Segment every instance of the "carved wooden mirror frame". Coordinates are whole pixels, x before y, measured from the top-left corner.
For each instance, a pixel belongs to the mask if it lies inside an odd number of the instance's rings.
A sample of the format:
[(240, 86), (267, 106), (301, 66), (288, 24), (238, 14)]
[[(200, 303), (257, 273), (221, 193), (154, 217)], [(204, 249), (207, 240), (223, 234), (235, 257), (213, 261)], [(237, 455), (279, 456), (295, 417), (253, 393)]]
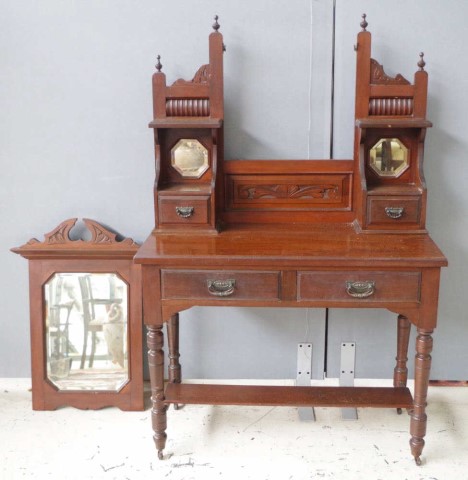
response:
[[(30, 308), (32, 380), (32, 398), (34, 410), (52, 410), (61, 406), (71, 406), (83, 409), (97, 409), (109, 406), (116, 406), (123, 410), (144, 410), (143, 395), (141, 268), (133, 262), (133, 258), (139, 246), (130, 237), (117, 242), (116, 235), (93, 220), (82, 219), (91, 234), (91, 240), (72, 240), (69, 235), (78, 220), (74, 218), (63, 222), (47, 235), (42, 243), (34, 238), (20, 247), (11, 250), (29, 260)], [(51, 288), (51, 280), (74, 275), (79, 276), (79, 280), (97, 273), (96, 278), (110, 278), (117, 279), (122, 296), (107, 302), (106, 308), (108, 323), (111, 316), (110, 309), (115, 307), (123, 312), (118, 334), (125, 349), (125, 359), (109, 357), (113, 364), (121, 363), (126, 376), (113, 388), (107, 389), (107, 384), (103, 382), (97, 390), (95, 382), (89, 387), (71, 383), (71, 387), (61, 387), (51, 372), (51, 310), (45, 295)], [(112, 333), (111, 327), (102, 322), (93, 329), (104, 331), (101, 335), (101, 350), (106, 347), (110, 356), (112, 352), (108, 339), (113, 336), (105, 336), (108, 332)], [(87, 356), (87, 340), (83, 340), (84, 346), (80, 369), (85, 361), (91, 364)], [(84, 322), (84, 297), (80, 282), (80, 312)], [(79, 355), (75, 353), (76, 358), (69, 361), (69, 370), (72, 362), (80, 363)], [(69, 336), (67, 332), (66, 342), (68, 355)], [(97, 299), (92, 299), (94, 303), (99, 303)], [(88, 330), (84, 338), (88, 338)]]

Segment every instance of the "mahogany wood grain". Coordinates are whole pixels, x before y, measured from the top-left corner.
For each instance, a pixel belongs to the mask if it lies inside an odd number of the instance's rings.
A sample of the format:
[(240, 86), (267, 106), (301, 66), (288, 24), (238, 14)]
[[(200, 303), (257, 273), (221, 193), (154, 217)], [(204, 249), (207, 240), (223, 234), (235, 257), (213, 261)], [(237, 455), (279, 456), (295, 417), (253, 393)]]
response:
[[(166, 196), (160, 197), (159, 204), (159, 222), (161, 226), (173, 224), (186, 226), (195, 224), (202, 225), (208, 225), (210, 218), (210, 212), (209, 205), (210, 197), (201, 195), (195, 196), (184, 195), (182, 196)], [(191, 208), (192, 212), (189, 216), (185, 217), (177, 213), (179, 208)]]
[(432, 127), (432, 123), (424, 118), (395, 118), (358, 118), (356, 121), (356, 125), (362, 128), (381, 128), (385, 129), (406, 128), (428, 128)]
[(411, 417), (410, 432), (412, 436), (410, 441), (411, 451), (417, 464), (420, 465), (421, 461), (420, 457), (425, 443), (424, 438), (426, 431), (427, 422), (426, 407), (427, 392), (431, 365), (431, 353), (433, 344), (432, 335), (432, 330), (425, 330), (418, 327), (418, 335), (416, 341), (415, 374), (414, 401), (412, 409), (410, 413)]
[[(167, 323), (168, 347), (169, 352), (168, 353), (169, 360), (168, 371), (169, 383), (181, 383), (182, 377), (182, 372), (181, 365), (179, 361), (180, 356), (179, 347), (179, 314), (177, 313), (173, 315)], [(179, 410), (180, 405), (175, 402), (174, 407), (175, 410)]]
[(296, 223), (303, 224), (329, 222), (351, 223), (355, 217), (352, 211), (353, 199), (352, 185), (353, 179), (352, 160), (236, 160), (224, 162), (224, 176), (225, 196), (223, 200), (224, 210), (221, 214), (223, 224), (240, 223), (285, 224)]
[[(175, 299), (180, 298), (184, 299), (189, 296), (192, 299), (212, 299), (221, 301), (235, 299), (263, 299), (267, 300), (280, 298), (280, 273), (278, 272), (217, 270), (212, 271), (200, 270), (164, 270), (161, 271), (161, 280), (162, 284), (161, 291), (162, 299)], [(216, 292), (211, 293), (207, 283), (210, 281), (217, 281), (222, 282), (232, 280), (234, 284), (231, 294), (224, 296), (216, 296)]]
[(344, 272), (304, 271), (298, 272), (298, 301), (307, 300), (349, 301), (350, 297), (346, 289), (346, 282), (375, 282), (374, 292), (364, 300), (369, 303), (378, 302), (419, 302), (420, 294), (421, 274), (417, 272), (396, 272), (364, 270), (360, 271), (354, 269)]
[(181, 383), (181, 366), (179, 360), (180, 356), (179, 347), (179, 314), (174, 314), (167, 323), (167, 329), (169, 352), (169, 363), (168, 367), (169, 377), (169, 382), (174, 383)]
[(238, 224), (228, 226), (216, 236), (208, 236), (194, 232), (182, 235), (172, 234), (160, 235), (151, 233), (135, 256), (135, 262), (143, 264), (175, 267), (206, 268), (212, 266), (224, 269), (228, 264), (237, 268), (250, 267), (263, 268), (267, 265), (275, 265), (275, 269), (308, 268), (314, 267), (363, 268), (403, 268), (407, 270), (425, 267), (440, 267), (448, 265), (446, 259), (429, 235), (385, 234), (364, 235), (357, 233), (352, 224), (325, 224), (304, 226), (296, 225), (246, 225)]
[(308, 387), (286, 386), (259, 386), (196, 384), (167, 384), (165, 392), (165, 400), (166, 404), (173, 403), (222, 405), (286, 406), (347, 407), (408, 408), (412, 406), (413, 400), (408, 388), (370, 387)]
[(186, 128), (205, 129), (220, 128), (223, 123), (222, 119), (213, 118), (185, 117), (169, 117), (167, 118), (158, 118), (150, 122), (149, 125), (150, 128), (163, 128), (167, 129), (180, 128)]
[(411, 324), (405, 316), (399, 314), (397, 322), (397, 348), (396, 365), (394, 369), (394, 377), (393, 381), (394, 387), (406, 387), (407, 383), (408, 370), (407, 365), (409, 340), (411, 328)]
[(151, 385), (152, 419), (154, 434), (153, 438), (158, 452), (158, 457), (162, 460), (162, 453), (164, 449), (167, 437), (165, 431), (167, 427), (166, 411), (167, 407), (164, 403), (164, 353), (163, 349), (164, 343), (164, 337), (162, 325), (147, 325), (147, 332), (148, 360)]
[[(422, 228), (421, 221), (421, 196), (393, 196), (388, 195), (384, 196), (368, 196), (368, 227), (387, 225), (392, 225), (393, 228), (406, 228), (408, 224), (412, 224)], [(386, 208), (399, 208), (403, 209), (401, 217), (393, 218), (386, 213)]]

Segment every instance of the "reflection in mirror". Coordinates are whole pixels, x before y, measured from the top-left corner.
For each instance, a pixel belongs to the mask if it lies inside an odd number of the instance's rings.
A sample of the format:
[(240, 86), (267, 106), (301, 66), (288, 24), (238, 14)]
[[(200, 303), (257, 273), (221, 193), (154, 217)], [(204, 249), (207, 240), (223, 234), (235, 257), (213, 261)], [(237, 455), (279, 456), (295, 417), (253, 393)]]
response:
[(47, 374), (50, 381), (60, 390), (98, 390), (117, 391), (128, 381), (127, 338), (128, 287), (126, 283), (115, 274), (111, 273), (56, 273), (44, 286), (47, 363)]
[(171, 150), (171, 165), (176, 170), (184, 177), (195, 178), (200, 178), (205, 173), (209, 166), (208, 157), (208, 151), (197, 139), (180, 139)]
[(397, 138), (382, 138), (370, 149), (370, 166), (379, 176), (394, 177), (398, 177), (409, 167), (408, 150), (406, 146)]

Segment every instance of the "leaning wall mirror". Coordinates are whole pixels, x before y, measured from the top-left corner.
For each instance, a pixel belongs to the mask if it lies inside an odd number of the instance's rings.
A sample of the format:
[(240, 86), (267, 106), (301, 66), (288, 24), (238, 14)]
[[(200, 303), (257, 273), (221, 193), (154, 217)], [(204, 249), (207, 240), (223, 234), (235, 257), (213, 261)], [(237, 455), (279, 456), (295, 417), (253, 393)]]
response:
[(45, 332), (47, 355), (47, 378), (60, 390), (102, 390), (119, 391), (129, 379), (127, 327), (128, 317), (128, 285), (116, 273), (62, 272), (56, 274), (44, 285), (45, 317)]
[(125, 410), (143, 410), (141, 305), (140, 267), (133, 264), (133, 257), (139, 247), (130, 239), (116, 240), (116, 235), (95, 221), (87, 219), (82, 221), (92, 237), (88, 240), (70, 238), (70, 232), (75, 226), (78, 219), (69, 219), (45, 236), (43, 243), (33, 239), (23, 246), (12, 250), (29, 260), (30, 274), (30, 304), (32, 355), (33, 409), (46, 410), (68, 405), (80, 408), (100, 408), (106, 406), (117, 406)]

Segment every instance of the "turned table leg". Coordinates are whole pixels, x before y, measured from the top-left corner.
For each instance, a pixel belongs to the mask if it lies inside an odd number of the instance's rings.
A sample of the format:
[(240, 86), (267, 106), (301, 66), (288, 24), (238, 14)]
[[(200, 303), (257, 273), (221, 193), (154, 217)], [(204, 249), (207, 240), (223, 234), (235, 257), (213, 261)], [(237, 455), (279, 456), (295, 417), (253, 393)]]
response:
[[(397, 348), (396, 365), (394, 369), (393, 383), (394, 387), (406, 387), (407, 383), (408, 370), (407, 367), (407, 356), (411, 325), (408, 319), (404, 315), (399, 315), (397, 323)], [(401, 415), (402, 409), (397, 407), (397, 413)]]
[(411, 419), (410, 432), (412, 437), (410, 440), (411, 452), (415, 459), (417, 465), (421, 465), (421, 461), (420, 457), (425, 443), (424, 438), (426, 433), (427, 417), (425, 412), (431, 362), (431, 354), (433, 342), (431, 334), (433, 330), (427, 330), (418, 328), (418, 336), (416, 340), (415, 375), (415, 379), (413, 409), (411, 412)]
[(158, 452), (158, 458), (163, 460), (163, 452), (165, 445), (167, 436), (165, 432), (167, 425), (167, 420), (166, 415), (167, 407), (164, 403), (164, 353), (163, 349), (164, 343), (164, 337), (162, 325), (147, 325), (147, 332), (148, 360), (152, 394), (151, 398), (152, 402), (152, 409), (151, 411), (154, 434), (153, 438)]
[[(181, 383), (181, 366), (179, 360), (180, 356), (179, 349), (179, 314), (174, 314), (170, 319), (167, 325), (168, 340), (169, 350), (169, 383)], [(174, 403), (174, 409), (177, 410), (179, 409), (179, 405)]]

